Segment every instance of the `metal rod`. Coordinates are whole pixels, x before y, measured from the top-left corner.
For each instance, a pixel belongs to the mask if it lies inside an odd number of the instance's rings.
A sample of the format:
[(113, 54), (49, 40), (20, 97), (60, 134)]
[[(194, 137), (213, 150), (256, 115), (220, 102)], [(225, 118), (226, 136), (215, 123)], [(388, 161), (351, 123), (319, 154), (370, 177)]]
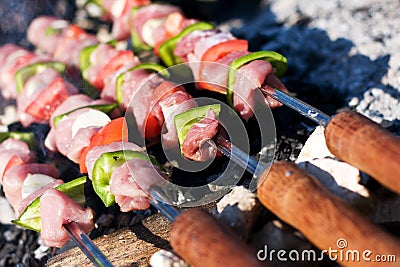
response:
[(82, 251), (92, 262), (95, 266), (102, 267), (114, 267), (111, 263), (107, 258), (93, 242), (87, 235), (80, 227), (76, 222), (69, 222), (69, 223), (62, 225), (70, 237), (75, 243)]
[(260, 88), (264, 95), (267, 95), (279, 102), (289, 107), (298, 112), (304, 116), (312, 120), (320, 125), (325, 127), (329, 122), (331, 118), (326, 114), (312, 106), (276, 88), (267, 85), (263, 88)]
[(258, 161), (231, 143), (226, 139), (220, 135), (216, 135), (213, 139), (217, 145), (217, 149), (226, 156), (231, 158), (235, 163), (241, 167), (257, 177), (259, 177), (267, 167), (262, 163)]
[(157, 200), (158, 199), (162, 199), (162, 198), (159, 192), (153, 187), (150, 190), (150, 194), (149, 199), (150, 203), (164, 216), (171, 222), (175, 221), (175, 220), (180, 214), (180, 212), (176, 209), (170, 205), (165, 202)]

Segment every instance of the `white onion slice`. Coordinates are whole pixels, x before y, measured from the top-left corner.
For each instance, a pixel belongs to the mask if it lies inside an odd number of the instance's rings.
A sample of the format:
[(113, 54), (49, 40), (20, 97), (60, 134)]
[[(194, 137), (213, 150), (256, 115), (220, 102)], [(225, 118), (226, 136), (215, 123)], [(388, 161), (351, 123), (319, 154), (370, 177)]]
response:
[(28, 174), (26, 179), (24, 180), (21, 192), (22, 196), (22, 200), (28, 196), (32, 193), (55, 180), (56, 179), (52, 177), (47, 175), (41, 174)]
[(96, 127), (102, 127), (108, 124), (111, 120), (108, 115), (100, 111), (94, 109), (90, 109), (80, 115), (79, 115), (72, 125), (71, 129), (72, 133), (72, 138), (74, 138), (77, 133), (81, 128)]
[(144, 42), (151, 46), (155, 46), (157, 44), (156, 43), (153, 37), (153, 33), (155, 29), (156, 29), (164, 23), (165, 19), (166, 18), (163, 18), (159, 19), (150, 19), (146, 22), (144, 24), (142, 28), (142, 37)]

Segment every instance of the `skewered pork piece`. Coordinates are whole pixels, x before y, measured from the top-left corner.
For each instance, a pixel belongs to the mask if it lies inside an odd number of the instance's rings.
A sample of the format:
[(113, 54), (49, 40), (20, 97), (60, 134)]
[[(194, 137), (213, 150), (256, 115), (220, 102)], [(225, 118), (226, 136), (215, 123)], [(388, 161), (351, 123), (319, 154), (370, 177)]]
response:
[[(5, 161), (6, 167), (2, 170), (1, 179), (2, 188), (7, 199), (16, 212), (17, 217), (26, 219), (21, 220), (17, 219), (15, 223), (42, 232), (41, 237), (44, 244), (50, 246), (62, 247), (69, 239), (67, 235), (62, 229), (62, 224), (68, 221), (75, 221), (87, 232), (91, 231), (94, 226), (94, 215), (92, 209), (88, 208), (84, 208), (62, 192), (54, 189), (64, 184), (63, 180), (59, 179), (59, 171), (52, 165), (40, 163), (31, 163), (34, 159), (34, 153), (29, 149), (28, 144), (23, 141), (11, 137), (4, 140), (0, 145), (1, 154), (4, 159), (9, 159)], [(40, 211), (37, 211), (39, 219), (35, 219), (35, 201), (42, 196), (48, 196), (40, 200)], [(50, 197), (47, 195), (51, 194), (52, 190), (57, 191), (52, 193), (58, 195), (58, 198), (53, 198), (49, 203)], [(27, 134), (13, 132), (12, 136), (17, 137)], [(35, 222), (26, 224), (27, 220), (32, 220)]]
[(42, 16), (33, 20), (30, 25), (27, 32), (28, 40), (40, 50), (46, 53), (53, 59), (57, 61), (60, 61), (71, 66), (79, 66), (79, 55), (84, 47), (85, 47), (98, 43), (96, 36), (87, 33), (79, 27), (59, 18), (48, 16)]
[(6, 44), (0, 48), (0, 86), (2, 95), (6, 99), (15, 99), (17, 96), (17, 88), (16, 84), (14, 80), (15, 74), (18, 70), (27, 65), (41, 60), (46, 58), (46, 56), (42, 56), (38, 57), (28, 50), (13, 44)]

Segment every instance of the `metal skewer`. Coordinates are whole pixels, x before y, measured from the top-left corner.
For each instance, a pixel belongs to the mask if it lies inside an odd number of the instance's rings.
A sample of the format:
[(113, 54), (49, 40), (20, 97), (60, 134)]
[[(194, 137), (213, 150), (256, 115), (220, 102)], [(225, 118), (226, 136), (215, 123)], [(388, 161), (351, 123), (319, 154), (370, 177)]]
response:
[(70, 237), (75, 243), (82, 251), (92, 262), (95, 266), (102, 267), (114, 267), (111, 263), (107, 258), (88, 236), (80, 227), (76, 222), (72, 222), (62, 225)]
[(182, 213), (179, 211), (175, 208), (165, 202), (159, 201), (156, 199), (162, 199), (162, 197), (158, 191), (154, 189), (154, 187), (150, 189), (150, 194), (148, 198), (150, 203), (164, 216), (171, 222), (174, 222), (178, 216)]
[(259, 162), (236, 146), (231, 143), (226, 139), (220, 135), (213, 138), (217, 146), (217, 148), (221, 153), (227, 157), (231, 157), (234, 162), (242, 168), (257, 177), (259, 177), (262, 173), (267, 167), (263, 163)]
[(260, 88), (263, 94), (269, 96), (275, 100), (285, 105), (298, 112), (304, 116), (325, 127), (327, 126), (331, 119), (331, 117), (321, 111), (310, 105), (296, 98), (291, 96), (284, 92), (276, 88), (271, 87), (266, 84), (265, 88)]

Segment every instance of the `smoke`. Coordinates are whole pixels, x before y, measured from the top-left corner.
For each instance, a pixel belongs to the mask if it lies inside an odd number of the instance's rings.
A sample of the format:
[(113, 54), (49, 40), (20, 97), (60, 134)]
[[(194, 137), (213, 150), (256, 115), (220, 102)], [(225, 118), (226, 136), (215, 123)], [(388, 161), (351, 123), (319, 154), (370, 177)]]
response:
[(15, 43), (23, 46), (27, 46), (29, 45), (26, 39), (26, 31), (28, 26), (33, 19), (40, 15), (53, 15), (71, 20), (74, 16), (76, 7), (75, 0), (18, 0), (14, 1), (0, 1), (0, 45), (7, 43)]

